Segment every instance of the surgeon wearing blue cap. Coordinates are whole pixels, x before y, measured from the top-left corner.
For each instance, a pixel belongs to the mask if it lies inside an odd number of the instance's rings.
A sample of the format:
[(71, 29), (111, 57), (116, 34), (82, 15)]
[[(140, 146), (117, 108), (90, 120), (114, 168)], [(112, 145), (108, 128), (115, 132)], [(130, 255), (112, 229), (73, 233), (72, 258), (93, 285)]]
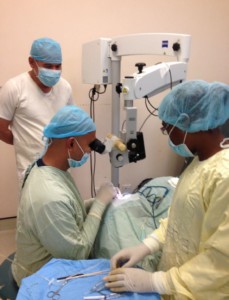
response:
[(64, 107), (58, 111), (44, 129), (43, 133), (47, 141), (44, 153), (40, 159), (39, 159), (29, 167), (26, 173), (21, 193), (21, 198), (17, 217), (16, 252), (12, 269), (14, 277), (19, 286), (22, 279), (30, 274), (35, 272), (47, 262), (53, 258), (76, 259), (88, 259), (101, 222), (102, 216), (107, 206), (112, 200), (115, 195), (115, 189), (110, 182), (106, 182), (101, 186), (96, 195), (95, 199), (83, 201), (73, 179), (68, 171), (69, 168), (78, 168), (87, 162), (91, 149), (90, 145), (96, 138), (96, 127), (93, 121), (85, 111), (78, 107), (70, 105)]
[(73, 103), (72, 96), (72, 90), (70, 85), (66, 80), (61, 77), (62, 63), (62, 53), (60, 44), (56, 41), (47, 37), (34, 40), (32, 44), (29, 57), (30, 71), (21, 74), (7, 81), (4, 86), (0, 89), (0, 139), (8, 144), (12, 144), (15, 148), (16, 160), (19, 182), (21, 184), (25, 171), (28, 166), (37, 156), (43, 147), (42, 136), (43, 127), (47, 124), (53, 115), (63, 106)]
[[(229, 248), (228, 244), (229, 238), (229, 139), (224, 136), (220, 127), (229, 120), (229, 86), (223, 83), (217, 82), (210, 83), (200, 80), (194, 80), (182, 83), (175, 87), (162, 101), (159, 108), (159, 117), (162, 121), (161, 132), (167, 136), (169, 145), (174, 152), (183, 157), (191, 157), (192, 161), (181, 175), (172, 202), (168, 218), (161, 220), (160, 227), (137, 246), (124, 249), (117, 253), (111, 260), (112, 272), (105, 278), (107, 282), (106, 286), (114, 292), (132, 291), (137, 292), (156, 292), (163, 295), (163, 299), (199, 299), (212, 299), (216, 300), (229, 299)], [(155, 253), (159, 250), (163, 250), (157, 272), (151, 273), (133, 267), (147, 255)]]

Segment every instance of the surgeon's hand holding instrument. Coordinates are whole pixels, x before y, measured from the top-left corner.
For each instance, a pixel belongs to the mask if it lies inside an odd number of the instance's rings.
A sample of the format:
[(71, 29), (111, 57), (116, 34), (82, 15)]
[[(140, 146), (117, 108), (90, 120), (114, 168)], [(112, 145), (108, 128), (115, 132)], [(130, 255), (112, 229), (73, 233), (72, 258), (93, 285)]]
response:
[(116, 190), (112, 183), (110, 182), (106, 182), (104, 183), (103, 183), (96, 194), (96, 199), (100, 201), (101, 202), (106, 205), (112, 202), (113, 199), (116, 195)]
[(150, 292), (156, 292), (162, 294), (170, 294), (171, 291), (168, 290), (167, 284), (166, 273), (164, 272), (158, 272), (152, 273), (141, 269), (135, 268), (119, 268), (110, 272), (103, 280), (107, 281), (106, 286), (108, 288), (113, 292), (123, 292), (127, 291), (132, 292), (140, 292), (138, 293), (145, 292), (143, 293)]
[(90, 290), (90, 293), (98, 293), (101, 295), (92, 295), (86, 296), (85, 295), (84, 300), (103, 299), (107, 299), (105, 300), (112, 299), (113, 299), (121, 297), (121, 295), (116, 293), (102, 293), (103, 290), (107, 289), (105, 285), (107, 283), (102, 279), (96, 283)]
[(135, 246), (122, 249), (111, 258), (111, 268), (112, 270), (116, 268), (123, 267), (127, 268), (128, 267), (132, 267), (136, 265), (139, 262), (146, 256), (153, 253), (157, 252), (160, 248), (160, 244), (158, 240), (154, 234), (152, 234), (142, 241), (143, 242)]
[(145, 257), (145, 256), (150, 254), (150, 250), (147, 246), (142, 243), (139, 244), (139, 245), (131, 247), (125, 248), (121, 250), (111, 258), (111, 268), (112, 270), (119, 267), (131, 267), (135, 265)]

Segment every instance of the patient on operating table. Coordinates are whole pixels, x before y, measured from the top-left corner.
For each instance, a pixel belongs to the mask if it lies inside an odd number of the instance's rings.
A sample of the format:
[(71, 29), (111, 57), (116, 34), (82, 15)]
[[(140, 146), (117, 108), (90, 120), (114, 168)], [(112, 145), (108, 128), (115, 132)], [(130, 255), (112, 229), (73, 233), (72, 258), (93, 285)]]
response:
[[(144, 184), (133, 193), (124, 195), (117, 194), (116, 198), (107, 210), (103, 218), (94, 246), (92, 256), (98, 258), (110, 258), (121, 249), (136, 245), (150, 234), (155, 229), (159, 226), (160, 219), (165, 218), (167, 215), (178, 178), (172, 177), (161, 177), (150, 180)], [(156, 255), (149, 255), (138, 265), (145, 269), (155, 271), (160, 257), (160, 252)]]

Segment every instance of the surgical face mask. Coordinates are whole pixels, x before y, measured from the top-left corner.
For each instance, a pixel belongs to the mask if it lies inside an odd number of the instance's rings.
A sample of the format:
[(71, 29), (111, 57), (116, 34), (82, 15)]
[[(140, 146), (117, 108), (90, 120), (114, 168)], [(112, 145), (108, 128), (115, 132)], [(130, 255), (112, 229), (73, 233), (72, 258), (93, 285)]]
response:
[[(78, 161), (73, 159), (72, 158), (68, 158), (68, 163), (70, 168), (80, 167), (81, 166), (85, 163), (86, 163), (89, 157), (89, 154), (88, 153), (84, 153), (84, 154), (81, 159), (81, 160)], [(68, 156), (70, 157), (70, 155)]]
[(184, 140), (182, 144), (176, 145), (171, 141), (170, 137), (171, 131), (174, 129), (172, 128), (169, 134), (169, 145), (174, 152), (181, 156), (186, 157), (194, 157), (194, 155), (190, 150), (185, 143), (185, 138), (186, 140), (187, 131), (185, 134)]
[(44, 68), (37, 66), (38, 68), (38, 74), (37, 76), (39, 79), (45, 86), (50, 87), (54, 86), (59, 80), (61, 76), (61, 70), (53, 70), (45, 68)]
[(68, 159), (68, 163), (70, 168), (80, 167), (81, 166), (85, 163), (86, 163), (89, 157), (89, 153), (85, 153), (82, 148), (79, 144), (77, 140), (75, 139), (74, 139), (83, 153), (84, 153), (81, 159), (78, 161), (71, 158), (69, 151), (68, 152), (69, 157)]
[(184, 143), (178, 145), (174, 145), (169, 137), (169, 144), (173, 151), (179, 155), (185, 157), (194, 157), (194, 155)]

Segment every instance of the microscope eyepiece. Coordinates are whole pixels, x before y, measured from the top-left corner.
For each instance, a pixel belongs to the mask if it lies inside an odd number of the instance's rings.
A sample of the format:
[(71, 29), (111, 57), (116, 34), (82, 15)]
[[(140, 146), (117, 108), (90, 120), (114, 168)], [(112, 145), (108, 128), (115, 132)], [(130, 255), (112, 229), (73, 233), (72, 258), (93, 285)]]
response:
[(98, 139), (96, 139), (90, 143), (89, 146), (91, 149), (92, 150), (101, 154), (103, 153), (105, 149), (105, 145)]

